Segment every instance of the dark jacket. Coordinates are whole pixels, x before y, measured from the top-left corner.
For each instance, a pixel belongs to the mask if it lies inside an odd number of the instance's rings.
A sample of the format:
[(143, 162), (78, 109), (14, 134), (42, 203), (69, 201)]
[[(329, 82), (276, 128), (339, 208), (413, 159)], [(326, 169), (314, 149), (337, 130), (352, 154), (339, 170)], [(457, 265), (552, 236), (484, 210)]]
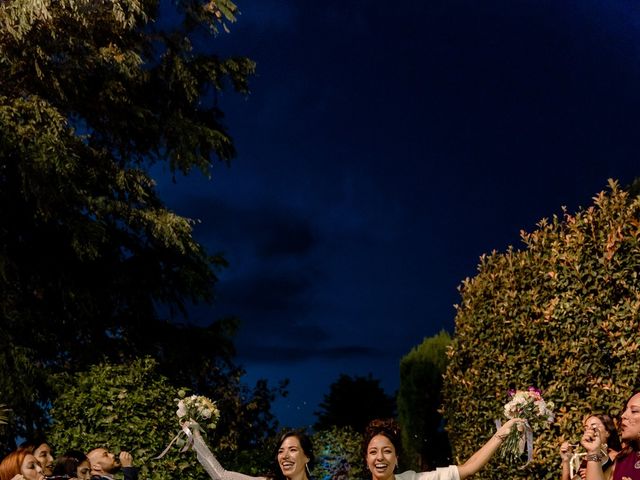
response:
[[(124, 480), (137, 480), (138, 476), (138, 469), (135, 467), (122, 467), (121, 470), (124, 476)], [(93, 475), (90, 480), (113, 480), (113, 477)]]

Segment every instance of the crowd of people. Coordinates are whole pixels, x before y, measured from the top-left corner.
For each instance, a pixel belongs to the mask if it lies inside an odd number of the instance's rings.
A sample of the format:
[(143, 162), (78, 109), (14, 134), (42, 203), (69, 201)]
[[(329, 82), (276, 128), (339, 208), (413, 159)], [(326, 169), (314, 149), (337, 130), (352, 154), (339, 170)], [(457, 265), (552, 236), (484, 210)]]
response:
[[(561, 469), (561, 480), (640, 480), (640, 392), (632, 395), (626, 402), (616, 425), (613, 419), (607, 414), (593, 414), (586, 417), (583, 426), (584, 432), (579, 444), (572, 444), (564, 441), (560, 447)], [(576, 446), (582, 446), (582, 452), (574, 451)]]
[(0, 480), (113, 480), (115, 474), (120, 471), (124, 476), (124, 480), (137, 480), (137, 470), (133, 465), (133, 459), (130, 453), (122, 450), (117, 457), (107, 449), (101, 447), (95, 448), (86, 453), (76, 450), (70, 450), (55, 459), (50, 446), (46, 440), (40, 439), (24, 443), (0, 461)]
[[(580, 442), (584, 452), (574, 453), (573, 448), (579, 445), (565, 442), (560, 446), (561, 480), (640, 480), (640, 392), (629, 397), (616, 426), (610, 415), (594, 413), (587, 416), (583, 424), (584, 432)], [(114, 473), (121, 470), (125, 480), (137, 480), (137, 472), (130, 454), (122, 450), (118, 458), (106, 448), (98, 447), (85, 454), (74, 450), (66, 452), (55, 460), (47, 441), (37, 441), (24, 444), (0, 461), (0, 480), (113, 480)], [(400, 426), (392, 419), (376, 419), (371, 421), (365, 430), (362, 448), (362, 457), (371, 475), (371, 480), (462, 480), (473, 475), (485, 466), (513, 428), (521, 429), (524, 420), (516, 418), (506, 422), (464, 463), (437, 469), (429, 472), (397, 471), (401, 450)], [(315, 457), (310, 437), (302, 431), (289, 431), (282, 435), (272, 456), (274, 463), (272, 471), (259, 478), (225, 470), (205, 443), (197, 429), (189, 431), (198, 459), (213, 480), (308, 480)], [(571, 462), (577, 458), (580, 462), (576, 469), (571, 468)]]
[[(560, 446), (561, 468), (561, 480), (640, 480), (640, 393), (635, 393), (626, 401), (617, 426), (609, 415), (595, 413), (587, 416), (583, 424), (583, 434), (580, 443), (585, 452), (576, 455), (581, 461), (573, 473), (568, 466), (574, 457), (573, 446), (566, 441)], [(453, 465), (428, 472), (418, 472), (412, 471), (398, 472), (398, 463), (401, 452), (401, 438), (399, 425), (393, 419), (376, 419), (370, 422), (365, 431), (362, 448), (362, 456), (373, 480), (464, 480), (482, 469), (498, 449), (513, 428), (521, 429), (524, 420), (516, 418), (508, 421), (478, 450), (462, 465)], [(225, 470), (204, 443), (197, 430), (193, 434), (199, 459), (213, 480), (310, 480), (310, 466), (315, 459), (310, 438), (303, 432), (288, 432), (282, 436), (272, 457), (275, 462), (272, 472), (261, 477), (254, 477), (235, 472)]]

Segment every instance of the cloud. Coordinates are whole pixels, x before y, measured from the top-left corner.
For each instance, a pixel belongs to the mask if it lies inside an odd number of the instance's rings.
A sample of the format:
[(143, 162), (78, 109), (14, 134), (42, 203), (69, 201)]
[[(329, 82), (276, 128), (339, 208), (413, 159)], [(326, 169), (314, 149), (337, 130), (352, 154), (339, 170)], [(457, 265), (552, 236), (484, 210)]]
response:
[(278, 345), (270, 346), (256, 345), (252, 348), (246, 350), (243, 356), (243, 360), (251, 362), (258, 362), (268, 364), (286, 364), (292, 362), (299, 362), (309, 360), (344, 360), (365, 358), (369, 358), (382, 354), (379, 349), (372, 348), (359, 345), (350, 345), (338, 347), (318, 348), (313, 348), (314, 338), (303, 339), (297, 343), (305, 346), (290, 346)]
[(308, 222), (304, 219), (294, 217), (287, 219), (276, 216), (275, 215), (262, 231), (263, 235), (258, 251), (261, 256), (265, 257), (299, 255), (303, 255), (311, 252), (315, 242), (314, 234)]
[(225, 251), (230, 248), (239, 248), (245, 254), (256, 255), (263, 260), (273, 258), (283, 260), (290, 256), (302, 257), (312, 254), (316, 246), (318, 238), (315, 227), (306, 215), (297, 210), (278, 205), (274, 198), (251, 198), (247, 203), (247, 197), (240, 196), (223, 198), (220, 194), (213, 194), (201, 186), (190, 187), (188, 182), (175, 192), (168, 191), (163, 195), (169, 198), (168, 202), (178, 213), (187, 212), (187, 216), (197, 221), (193, 233), (201, 243), (211, 251), (219, 251), (221, 246)]
[(220, 296), (225, 308), (236, 312), (248, 314), (252, 316), (265, 314), (270, 316), (287, 312), (294, 312), (299, 316), (306, 312), (305, 299), (312, 285), (312, 278), (303, 272), (291, 271), (279, 272), (265, 272), (257, 270), (250, 275), (244, 276), (234, 281), (228, 282), (220, 287)]

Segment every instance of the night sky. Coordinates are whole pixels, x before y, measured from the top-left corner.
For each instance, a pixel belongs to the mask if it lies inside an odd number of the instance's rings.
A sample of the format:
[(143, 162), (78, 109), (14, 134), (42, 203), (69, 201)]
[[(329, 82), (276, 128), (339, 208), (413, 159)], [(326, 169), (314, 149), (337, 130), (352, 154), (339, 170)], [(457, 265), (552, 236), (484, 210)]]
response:
[(281, 422), (292, 427), (313, 424), (320, 400), (341, 373), (376, 377), (390, 395), (399, 387), (398, 361), (413, 347), (444, 328), (453, 334), (459, 283), (475, 273), (480, 254), (520, 245), (519, 230), (532, 231), (540, 219), (584, 206), (615, 177), (625, 186), (640, 174), (640, 3), (626, 0), (504, 0), (417, 0), (399, 3), (379, 0), (236, 0), (242, 12), (230, 34), (219, 35), (212, 47), (222, 54), (246, 55), (258, 63), (249, 98), (226, 92), (218, 99), (239, 154), (230, 167), (216, 164), (211, 181), (197, 174), (172, 181), (156, 171), (161, 197), (180, 214), (200, 220), (194, 234), (210, 253), (223, 252), (231, 266), (220, 273), (215, 306), (193, 310), (191, 321), (205, 323), (230, 314), (240, 316), (243, 325), (236, 338), (238, 361), (248, 370), (247, 381), (290, 379), (290, 395), (274, 406)]

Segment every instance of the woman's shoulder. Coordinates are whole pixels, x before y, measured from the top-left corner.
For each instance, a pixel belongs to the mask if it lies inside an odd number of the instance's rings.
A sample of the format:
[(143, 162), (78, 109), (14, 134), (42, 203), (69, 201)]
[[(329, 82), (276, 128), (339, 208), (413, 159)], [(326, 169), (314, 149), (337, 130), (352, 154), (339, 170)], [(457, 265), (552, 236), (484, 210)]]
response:
[(457, 466), (451, 465), (452, 466), (438, 468), (432, 471), (424, 472), (406, 471), (395, 475), (396, 480), (459, 480), (459, 474)]

